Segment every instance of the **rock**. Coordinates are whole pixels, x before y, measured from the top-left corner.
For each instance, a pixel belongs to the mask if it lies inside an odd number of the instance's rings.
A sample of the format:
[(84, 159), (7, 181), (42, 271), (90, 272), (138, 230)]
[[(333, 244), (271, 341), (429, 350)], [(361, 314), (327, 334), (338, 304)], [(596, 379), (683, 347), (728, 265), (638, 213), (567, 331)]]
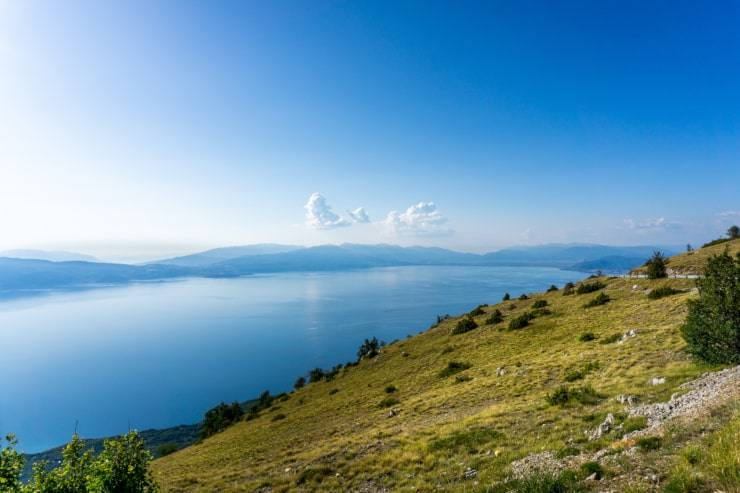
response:
[(639, 398), (637, 396), (621, 394), (616, 397), (616, 400), (621, 404), (625, 404), (631, 407), (635, 405), (639, 402)]
[(595, 472), (584, 479), (587, 481), (596, 481), (600, 478), (598, 478), (598, 474)]
[(636, 284), (632, 286), (632, 290), (635, 291), (640, 289), (640, 286)]
[(654, 377), (649, 381), (650, 385), (655, 386), (664, 384), (666, 381), (667, 380), (663, 377)]
[(465, 479), (469, 479), (474, 478), (477, 474), (477, 470), (473, 469), (468, 467), (465, 471), (464, 473), (464, 477)]
[(391, 408), (387, 416), (389, 418), (391, 418), (397, 416), (399, 412), (399, 410), (395, 408)]
[(500, 377), (505, 375), (507, 372), (507, 370), (503, 367), (498, 367), (496, 370), (496, 375)]
[(639, 333), (637, 329), (630, 329), (629, 331), (622, 335), (622, 336), (617, 343), (620, 344), (624, 343), (627, 340), (634, 337)]
[(610, 431), (614, 423), (615, 418), (612, 413), (609, 413), (605, 419), (593, 432), (589, 433), (587, 432), (589, 440), (595, 440), (602, 437), (602, 436)]

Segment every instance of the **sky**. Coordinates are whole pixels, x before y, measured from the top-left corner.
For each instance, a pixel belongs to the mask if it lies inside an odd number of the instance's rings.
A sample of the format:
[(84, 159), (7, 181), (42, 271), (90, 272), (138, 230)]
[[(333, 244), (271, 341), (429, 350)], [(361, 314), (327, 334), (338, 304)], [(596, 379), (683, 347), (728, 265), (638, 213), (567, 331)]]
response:
[(270, 1), (0, 1), (0, 248), (69, 249), (121, 260), (162, 256), (217, 246), (268, 242), (307, 244), (353, 242), (433, 245), (469, 251), (488, 251), (512, 245), (563, 242), (622, 244), (696, 244), (718, 236), (740, 216), (740, 6), (737, 2), (629, 1), (602, 2)]

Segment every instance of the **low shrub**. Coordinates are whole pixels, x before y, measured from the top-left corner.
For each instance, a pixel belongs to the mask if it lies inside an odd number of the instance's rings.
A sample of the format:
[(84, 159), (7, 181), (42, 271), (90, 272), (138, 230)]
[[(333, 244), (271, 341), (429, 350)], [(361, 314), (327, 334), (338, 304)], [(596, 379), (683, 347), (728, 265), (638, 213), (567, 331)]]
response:
[(279, 413), (272, 417), (271, 421), (277, 421), (286, 419), (287, 416), (285, 414)]
[(164, 443), (157, 446), (156, 451), (156, 457), (158, 458), (166, 456), (176, 452), (179, 448), (177, 444), (172, 442), (167, 442), (169, 443)]
[(557, 459), (562, 459), (566, 457), (578, 455), (580, 454), (580, 449), (570, 446), (566, 446), (558, 450), (555, 455)]
[(648, 436), (646, 437), (642, 437), (637, 439), (636, 444), (642, 451), (647, 451), (656, 450), (660, 448), (662, 444), (661, 438), (657, 436)]
[(602, 479), (605, 472), (603, 468), (598, 462), (594, 461), (589, 461), (584, 463), (580, 465), (580, 470), (584, 477), (588, 477), (595, 474), (595, 479)]
[(548, 309), (546, 308), (537, 308), (539, 309), (532, 310), (528, 313), (530, 320), (536, 318), (543, 316), (550, 315), (553, 313)]
[(385, 408), (393, 406), (399, 404), (400, 401), (395, 397), (391, 396), (388, 396), (383, 399), (378, 405), (378, 407), (383, 408)]
[(597, 403), (600, 396), (590, 385), (574, 388), (570, 388), (566, 386), (559, 386), (552, 394), (548, 394), (546, 398), (547, 402), (551, 405), (558, 405), (563, 406), (575, 402), (586, 405), (592, 405)]
[(468, 316), (471, 317), (482, 315), (486, 312), (482, 308), (488, 305), (478, 305), (477, 307), (472, 310), (468, 313)]
[(532, 319), (529, 313), (525, 313), (514, 318), (510, 322), (508, 328), (511, 330), (516, 330), (521, 329), (529, 325), (529, 321)]
[(647, 427), (647, 418), (644, 416), (631, 416), (626, 419), (623, 424), (623, 432), (628, 433), (644, 429)]
[(361, 345), (358, 349), (357, 354), (357, 360), (359, 361), (365, 358), (373, 358), (378, 355), (380, 350), (381, 344), (375, 336), (371, 339), (365, 339)]
[(304, 387), (306, 383), (306, 379), (302, 376), (295, 381), (294, 386), (295, 389), (298, 390)]
[(584, 308), (589, 308), (603, 305), (611, 301), (611, 298), (606, 294), (602, 292), (597, 295), (596, 297), (584, 304)]
[(333, 470), (327, 467), (320, 467), (316, 468), (308, 468), (303, 470), (300, 474), (296, 481), (296, 485), (300, 485), (308, 483), (321, 483), (323, 479), (329, 476), (333, 475)]
[(456, 326), (452, 329), (452, 334), (456, 335), (465, 333), (475, 329), (479, 326), (472, 318), (467, 317), (463, 317), (457, 322)]
[(520, 479), (511, 480), (501, 483), (495, 485), (486, 489), (486, 493), (508, 493), (512, 492), (521, 493), (578, 493), (588, 491), (586, 487), (580, 484), (575, 474), (571, 471), (566, 470), (557, 475), (549, 472), (535, 472), (530, 475)]
[(502, 299), (502, 301), (509, 301), (511, 298), (509, 292), (505, 293)]
[(569, 282), (564, 286), (562, 294), (565, 296), (574, 294), (575, 290), (575, 285), (571, 282)]
[(579, 337), (579, 341), (582, 342), (587, 342), (595, 340), (597, 338), (595, 334), (594, 333), (589, 331), (590, 332), (585, 332), (580, 335)]
[(575, 293), (579, 295), (591, 293), (603, 289), (606, 285), (599, 281), (589, 283), (583, 283), (578, 286)]
[(318, 382), (324, 379), (325, 374), (323, 370), (322, 369), (317, 367), (317, 368), (312, 369), (309, 373), (309, 382), (313, 383)]
[(568, 382), (571, 382), (582, 379), (585, 376), (583, 372), (579, 370), (571, 370), (565, 373), (564, 380)]
[(389, 394), (394, 393), (398, 390), (396, 386), (391, 384), (391, 385), (386, 386), (384, 390), (385, 390), (385, 392)]
[(479, 447), (504, 437), (504, 434), (492, 428), (477, 427), (456, 431), (444, 437), (431, 440), (426, 447), (431, 451), (454, 451), (465, 450), (470, 453), (475, 453)]
[(457, 375), (455, 378), (455, 382), (457, 383), (461, 383), (469, 381), (473, 380), (471, 379), (473, 378), (468, 375)]
[(209, 409), (205, 414), (201, 424), (200, 437), (206, 438), (222, 431), (233, 424), (241, 420), (244, 414), (244, 411), (238, 402), (234, 402), (230, 405), (222, 402), (213, 408)]
[(547, 290), (547, 292), (551, 292), (558, 291), (558, 287), (554, 285), (551, 285)]
[(617, 334), (612, 334), (603, 338), (601, 338), (600, 343), (601, 344), (609, 344), (613, 343), (617, 341), (621, 338), (621, 334), (615, 333)]
[(522, 301), (525, 300), (529, 299), (527, 295), (526, 294), (522, 294), (517, 298)]
[(329, 395), (333, 395), (339, 392), (339, 389), (335, 388), (334, 388), (329, 391)]
[(649, 299), (654, 300), (680, 293), (681, 291), (668, 286), (662, 286), (664, 287), (659, 287), (652, 290), (647, 296)]
[(472, 367), (471, 363), (463, 362), (452, 361), (448, 363), (447, 367), (440, 371), (438, 375), (442, 378), (445, 378), (468, 369)]
[(547, 300), (541, 299), (539, 300), (537, 300), (533, 303), (532, 308), (543, 308), (547, 306), (548, 304)]
[(495, 309), (486, 321), (486, 324), (490, 325), (494, 325), (499, 323), (503, 321), (504, 318), (502, 313), (499, 309)]

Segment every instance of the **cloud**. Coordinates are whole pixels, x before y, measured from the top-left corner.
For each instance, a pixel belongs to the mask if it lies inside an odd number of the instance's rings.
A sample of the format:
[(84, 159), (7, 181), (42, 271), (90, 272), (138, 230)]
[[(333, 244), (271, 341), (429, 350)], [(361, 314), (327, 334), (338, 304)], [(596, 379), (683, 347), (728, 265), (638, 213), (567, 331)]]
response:
[(350, 221), (354, 223), (369, 223), (370, 219), (367, 213), (362, 206), (357, 208), (351, 211), (347, 211)]
[(447, 220), (437, 209), (436, 205), (432, 202), (421, 202), (411, 206), (404, 212), (391, 211), (381, 223), (389, 233), (401, 236), (446, 236), (450, 235), (454, 232), (446, 226)]
[(682, 229), (684, 226), (681, 222), (667, 220), (663, 217), (658, 217), (656, 218), (651, 218), (640, 220), (636, 220), (632, 218), (625, 218), (624, 221), (625, 227), (630, 230), (641, 231), (671, 230), (673, 231)]
[(716, 214), (716, 216), (723, 220), (731, 220), (740, 219), (740, 211), (734, 211), (728, 210), (726, 211), (720, 212)]
[(327, 230), (350, 226), (350, 221), (337, 215), (327, 203), (323, 195), (319, 193), (315, 192), (309, 198), (304, 207), (306, 211), (306, 225), (311, 228), (319, 230)]

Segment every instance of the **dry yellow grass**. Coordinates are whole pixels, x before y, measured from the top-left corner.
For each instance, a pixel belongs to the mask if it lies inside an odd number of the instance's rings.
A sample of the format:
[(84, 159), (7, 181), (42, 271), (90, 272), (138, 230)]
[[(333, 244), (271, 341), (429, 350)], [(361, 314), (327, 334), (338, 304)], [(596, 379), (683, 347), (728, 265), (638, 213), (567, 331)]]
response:
[[(740, 254), (740, 239), (733, 240), (710, 246), (705, 248), (701, 248), (689, 253), (685, 253), (674, 256), (669, 259), (666, 266), (673, 272), (681, 274), (697, 274), (701, 273), (703, 266), (709, 257), (715, 255), (720, 254), (726, 250), (732, 255)], [(644, 266), (633, 270), (633, 272), (644, 272)]]
[[(505, 477), (511, 461), (541, 450), (559, 450), (569, 442), (582, 451), (609, 446), (608, 441), (586, 442), (583, 431), (593, 428), (606, 413), (624, 410), (613, 397), (625, 393), (639, 395), (643, 401), (665, 400), (684, 382), (709, 369), (690, 360), (683, 351), (684, 344), (678, 330), (686, 314), (685, 301), (691, 297), (691, 280), (656, 281), (601, 278), (612, 301), (602, 306), (583, 308), (584, 303), (599, 293), (565, 296), (560, 291), (535, 295), (526, 301), (514, 300), (486, 307), (486, 314), (475, 317), (481, 327), (461, 335), (450, 334), (457, 320), (453, 318), (418, 336), (389, 345), (375, 358), (343, 371), (334, 381), (315, 383), (291, 395), (255, 420), (242, 422), (199, 444), (154, 462), (155, 474), (165, 491), (256, 491), (320, 490), (329, 491), (424, 490), (436, 489), (468, 491), (475, 485), (488, 485)], [(592, 385), (603, 397), (594, 405), (548, 406), (547, 395), (563, 383), (566, 372), (580, 369), (589, 361), (599, 366), (568, 386)], [(527, 328), (514, 331), (505, 330), (510, 319), (529, 310), (534, 300), (545, 299), (552, 314), (535, 318)], [(643, 290), (666, 283), (685, 292), (651, 302)], [(441, 378), (438, 373), (451, 361), (468, 362), (472, 366), (459, 374), (470, 380), (458, 382), (455, 376)], [(390, 384), (397, 386), (398, 415), (388, 418), (389, 410), (378, 406)], [(601, 343), (610, 336), (623, 333), (636, 328), (639, 335), (622, 343)], [(504, 313), (505, 322), (492, 326), (483, 324), (490, 312), (497, 307)], [(590, 330), (598, 339), (580, 343), (579, 336)], [(666, 377), (666, 384), (653, 386), (647, 381), (654, 376)], [(468, 466), (478, 471), (474, 481), (463, 477)], [(283, 413), (287, 419), (271, 421), (272, 414)], [(497, 368), (505, 368), (506, 374), (497, 376)]]

